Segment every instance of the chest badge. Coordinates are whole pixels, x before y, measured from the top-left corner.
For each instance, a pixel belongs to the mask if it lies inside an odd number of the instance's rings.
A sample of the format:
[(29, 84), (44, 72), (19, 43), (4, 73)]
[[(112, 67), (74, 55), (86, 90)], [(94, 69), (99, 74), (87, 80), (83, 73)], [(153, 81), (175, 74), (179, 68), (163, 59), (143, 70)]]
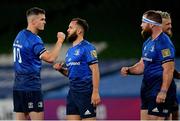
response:
[(74, 51), (76, 52), (73, 54), (77, 56), (80, 55), (80, 50), (78, 49)]

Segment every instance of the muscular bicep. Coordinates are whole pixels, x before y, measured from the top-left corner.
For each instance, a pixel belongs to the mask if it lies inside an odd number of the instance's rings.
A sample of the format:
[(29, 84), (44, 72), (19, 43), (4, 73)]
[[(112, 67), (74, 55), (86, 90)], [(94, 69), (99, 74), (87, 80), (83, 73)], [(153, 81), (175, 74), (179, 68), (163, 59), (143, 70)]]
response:
[(138, 63), (138, 68), (142, 69), (143, 72), (144, 68), (144, 63), (142, 57)]
[(99, 73), (99, 70), (98, 63), (93, 64), (89, 65), (90, 68), (92, 72), (97, 73)]
[(161, 90), (166, 90), (166, 92), (169, 88), (173, 79), (174, 66), (174, 62), (172, 61), (168, 61), (170, 62), (167, 62), (163, 64), (162, 63), (163, 70), (163, 74), (162, 78), (163, 76), (163, 81), (161, 86)]
[(174, 61), (170, 61), (162, 64), (163, 69), (163, 73), (164, 72), (167, 74), (173, 74), (175, 68), (174, 65), (175, 67)]

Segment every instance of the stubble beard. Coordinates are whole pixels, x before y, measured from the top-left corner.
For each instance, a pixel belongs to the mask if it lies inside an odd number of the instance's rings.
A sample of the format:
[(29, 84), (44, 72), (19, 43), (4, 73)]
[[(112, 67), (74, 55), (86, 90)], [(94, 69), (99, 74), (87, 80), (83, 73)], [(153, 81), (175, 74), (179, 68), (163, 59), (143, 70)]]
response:
[(172, 37), (173, 34), (170, 28), (167, 32), (164, 32), (170, 37)]
[(71, 34), (72, 35), (67, 36), (66, 40), (71, 43), (73, 43), (77, 38), (78, 37), (76, 33), (75, 32)]

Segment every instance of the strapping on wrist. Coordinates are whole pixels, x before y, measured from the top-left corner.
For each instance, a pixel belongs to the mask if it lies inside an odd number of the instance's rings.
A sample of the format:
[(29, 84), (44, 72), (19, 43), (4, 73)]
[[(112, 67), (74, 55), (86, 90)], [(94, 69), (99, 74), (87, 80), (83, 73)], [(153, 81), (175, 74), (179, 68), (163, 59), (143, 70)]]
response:
[(163, 89), (161, 89), (160, 92), (163, 93), (167, 93), (167, 90)]

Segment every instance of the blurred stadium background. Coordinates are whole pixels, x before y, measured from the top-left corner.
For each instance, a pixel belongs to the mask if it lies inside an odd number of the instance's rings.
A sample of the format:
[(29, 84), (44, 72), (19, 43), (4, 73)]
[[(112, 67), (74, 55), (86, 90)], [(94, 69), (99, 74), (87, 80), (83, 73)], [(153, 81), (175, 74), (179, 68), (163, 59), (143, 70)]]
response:
[[(138, 0), (134, 1), (130, 0), (93, 0), (89, 1), (83, 0), (32, 0), (25, 1), (19, 0), (7, 0), (0, 2), (0, 11), (1, 15), (0, 24), (0, 96), (0, 119), (14, 119), (14, 115), (12, 107), (12, 89), (14, 74), (13, 76), (12, 57), (12, 44), (16, 35), (21, 29), (26, 28), (26, 22), (25, 13), (27, 9), (35, 6), (40, 7), (45, 9), (47, 13), (47, 24), (44, 32), (40, 33), (40, 35), (46, 44), (47, 48), (51, 47), (52, 44), (56, 42), (56, 32), (61, 31), (66, 32), (67, 27), (71, 19), (75, 17), (80, 17), (86, 19), (90, 25), (90, 29), (87, 37), (90, 42), (94, 43), (98, 51), (101, 76), (100, 85), (100, 91), (102, 102), (98, 108), (97, 115), (98, 119), (109, 119), (113, 120), (118, 119), (139, 119), (140, 100), (139, 93), (142, 76), (135, 76), (121, 77), (119, 74), (119, 70), (122, 66), (131, 65), (137, 61), (141, 55), (141, 47), (143, 42), (140, 34), (141, 30), (140, 26), (142, 14), (147, 10), (152, 9), (166, 11), (171, 13), (173, 25), (173, 35), (172, 39), (176, 49), (176, 68), (180, 71), (180, 45), (180, 34), (179, 23), (180, 15), (178, 12), (180, 8), (177, 0), (169, 1), (161, 0), (157, 1), (153, 0), (149, 1), (145, 0)], [(42, 84), (45, 101), (45, 119), (57, 120), (64, 119), (65, 115), (65, 100), (68, 89), (68, 79), (52, 69), (52, 66), (45, 63), (43, 63), (42, 72)], [(62, 49), (61, 55), (58, 59), (58, 61), (63, 60), (66, 51), (70, 45), (65, 42)], [(178, 98), (180, 101), (180, 81), (176, 80), (178, 94)]]

